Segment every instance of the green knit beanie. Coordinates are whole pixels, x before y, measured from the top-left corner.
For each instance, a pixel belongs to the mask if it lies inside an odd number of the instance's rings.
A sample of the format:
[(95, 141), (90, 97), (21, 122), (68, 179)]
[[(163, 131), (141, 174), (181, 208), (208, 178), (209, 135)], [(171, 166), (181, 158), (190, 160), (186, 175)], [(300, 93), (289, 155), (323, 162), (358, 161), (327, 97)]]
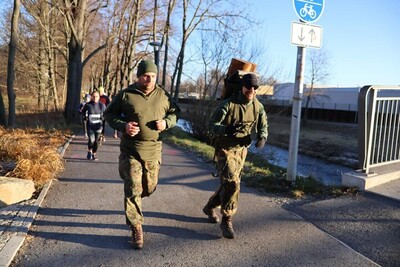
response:
[(156, 64), (152, 61), (148, 60), (142, 60), (139, 64), (137, 68), (137, 77), (139, 77), (144, 74), (149, 72), (156, 73), (157, 73), (157, 68)]

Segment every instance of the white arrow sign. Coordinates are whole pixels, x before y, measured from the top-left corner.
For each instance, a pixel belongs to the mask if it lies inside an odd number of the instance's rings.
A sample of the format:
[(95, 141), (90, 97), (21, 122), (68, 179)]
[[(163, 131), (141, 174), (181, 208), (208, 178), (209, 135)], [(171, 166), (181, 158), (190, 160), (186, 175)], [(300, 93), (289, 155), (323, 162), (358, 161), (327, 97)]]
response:
[(291, 33), (291, 44), (298, 46), (307, 47), (317, 48), (321, 48), (322, 42), (322, 27), (320, 26), (312, 25), (299, 22), (292, 22)]

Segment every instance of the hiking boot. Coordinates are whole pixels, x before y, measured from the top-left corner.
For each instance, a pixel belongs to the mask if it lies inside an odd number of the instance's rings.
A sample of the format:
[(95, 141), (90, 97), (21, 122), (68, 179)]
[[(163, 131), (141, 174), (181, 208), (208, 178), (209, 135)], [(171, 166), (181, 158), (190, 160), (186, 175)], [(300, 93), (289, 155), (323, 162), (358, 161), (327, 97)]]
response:
[(230, 216), (223, 216), (222, 219), (222, 223), (221, 221), (220, 227), (222, 231), (222, 234), (225, 238), (232, 239), (236, 236), (235, 235), (233, 228), (232, 221), (232, 217)]
[(87, 154), (87, 158), (88, 160), (92, 159), (92, 152), (89, 151)]
[(218, 223), (219, 221), (219, 219), (215, 211), (216, 210), (212, 208), (207, 205), (203, 208), (203, 210), (204, 214), (208, 216), (208, 221), (211, 223)]
[(131, 241), (132, 247), (135, 249), (141, 249), (143, 246), (143, 234), (142, 225), (138, 224), (136, 225), (131, 225), (132, 234)]

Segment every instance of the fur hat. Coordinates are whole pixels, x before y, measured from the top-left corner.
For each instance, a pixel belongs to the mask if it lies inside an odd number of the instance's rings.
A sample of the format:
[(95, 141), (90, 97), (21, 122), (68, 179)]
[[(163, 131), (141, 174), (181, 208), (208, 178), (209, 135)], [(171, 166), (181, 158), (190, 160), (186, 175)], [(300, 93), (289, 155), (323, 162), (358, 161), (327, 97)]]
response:
[(149, 72), (156, 73), (157, 73), (157, 66), (153, 61), (147, 60), (142, 60), (139, 64), (137, 68), (137, 77), (139, 77), (144, 74)]

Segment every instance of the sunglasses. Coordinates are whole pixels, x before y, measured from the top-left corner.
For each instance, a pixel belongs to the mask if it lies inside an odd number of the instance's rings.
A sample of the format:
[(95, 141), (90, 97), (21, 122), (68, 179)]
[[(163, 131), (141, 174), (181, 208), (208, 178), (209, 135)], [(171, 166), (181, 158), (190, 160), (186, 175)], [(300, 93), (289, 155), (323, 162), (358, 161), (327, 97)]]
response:
[(255, 91), (256, 90), (258, 89), (258, 86), (244, 85), (244, 87), (248, 90), (252, 89), (253, 87)]

